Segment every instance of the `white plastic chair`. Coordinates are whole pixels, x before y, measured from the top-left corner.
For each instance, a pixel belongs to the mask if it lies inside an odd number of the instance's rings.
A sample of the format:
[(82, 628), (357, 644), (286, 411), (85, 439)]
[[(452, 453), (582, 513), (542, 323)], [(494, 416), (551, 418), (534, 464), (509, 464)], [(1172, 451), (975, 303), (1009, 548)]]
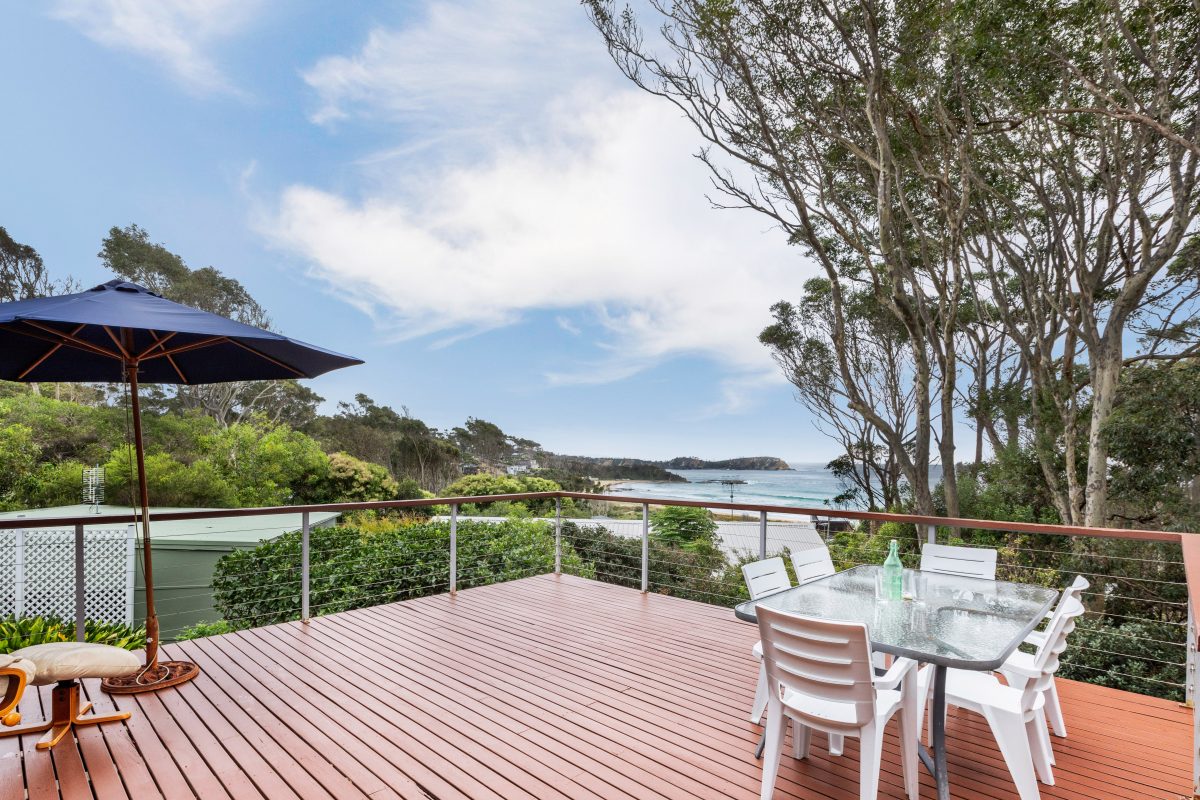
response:
[(997, 553), (995, 549), (934, 544), (930, 543), (923, 546), (921, 556), (921, 571), (995, 580)]
[[(1075, 628), (1074, 616), (1064, 613), (1054, 618), (1047, 630), (1044, 644), (1033, 659), (1033, 676), (1020, 688), (1004, 685), (993, 673), (954, 669), (948, 670), (946, 685), (946, 704), (978, 712), (987, 720), (1016, 787), (1021, 800), (1040, 800), (1038, 781), (1053, 786), (1053, 753), (1043, 714), (1045, 702), (1044, 694), (1059, 664), (1059, 655), (1065, 650), (1067, 635)], [(924, 667), (919, 673), (922, 713), (932, 679), (933, 667)]]
[[(1020, 651), (1014, 652), (998, 670), (1005, 678), (1008, 685), (1020, 689), (1029, 681), (1038, 678), (1036, 663), (1037, 654), (1046, 644), (1046, 631), (1034, 631), (1025, 639), (1026, 643), (1034, 645), (1037, 649), (1033, 654)], [(1073, 619), (1082, 615), (1085, 610), (1081, 598), (1082, 592), (1091, 586), (1083, 576), (1077, 576), (1069, 587), (1064, 589), (1058, 603), (1050, 616), (1047, 631), (1053, 627), (1058, 617), (1066, 615)], [(1051, 674), (1048, 685), (1043, 693), (1045, 700), (1044, 715), (1049, 721), (1055, 735), (1066, 739), (1066, 727), (1054, 678)], [(1054, 763), (1052, 752), (1050, 763)]]
[(836, 573), (828, 548), (822, 544), (814, 547), (791, 551), (791, 560), (796, 577), (798, 585), (802, 585), (811, 581), (830, 576)]
[[(752, 601), (791, 587), (791, 582), (781, 556), (744, 564), (742, 568), (743, 576)], [(752, 650), (754, 657), (760, 661), (760, 671), (750, 718), (751, 723), (759, 724), (767, 704), (765, 670), (761, 664), (762, 658), (762, 646), (761, 641), (755, 644)]]
[(793, 722), (793, 758), (807, 758), (814, 729), (835, 737), (852, 736), (860, 738), (860, 800), (877, 799), (885, 726), (894, 714), (901, 715), (900, 744), (906, 795), (913, 800), (918, 797), (917, 748), (919, 698), (914, 661), (899, 657), (883, 677), (875, 677), (866, 625), (859, 623), (845, 623), (809, 618), (761, 607), (757, 611), (769, 687), (769, 699), (761, 798), (767, 800), (773, 796), (788, 719)]

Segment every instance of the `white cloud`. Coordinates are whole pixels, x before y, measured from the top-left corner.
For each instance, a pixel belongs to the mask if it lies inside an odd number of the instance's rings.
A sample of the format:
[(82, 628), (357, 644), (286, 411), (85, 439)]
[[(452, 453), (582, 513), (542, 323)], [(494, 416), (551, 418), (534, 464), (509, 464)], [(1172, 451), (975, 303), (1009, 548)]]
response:
[(582, 12), (576, 3), (518, 0), (438, 0), (427, 5), (420, 20), (400, 29), (374, 28), (357, 54), (323, 58), (303, 74), (305, 80), (315, 91), (320, 103), (310, 117), (319, 125), (355, 117), (401, 119), (417, 123), (424, 129), (420, 136), (446, 133), (491, 131), (509, 124), (586, 75), (606, 74), (607, 58), (597, 36), (581, 35)]
[(533, 0), (438, 0), (420, 20), (400, 30), (374, 30), (358, 53), (324, 58), (304, 75), (320, 101), (314, 122), (386, 121), (402, 130), (395, 147), (359, 160), (363, 181), (359, 197), (298, 183), (284, 188), (260, 220), (260, 228), (276, 246), (304, 258), (313, 273), (395, 338), (436, 336), (438, 344), (515, 323), (532, 312), (550, 312), (569, 335), (599, 335), (591, 361), (560, 365), (546, 376), (551, 384), (616, 382), (671, 358), (699, 355), (722, 364), (728, 377), (709, 413), (736, 413), (751, 406), (757, 389), (781, 379), (757, 335), (768, 322), (771, 303), (798, 294), (814, 268), (753, 212), (713, 211), (704, 195), (711, 190), (704, 168), (691, 157), (700, 142), (676, 109), (623, 83), (577, 5)]
[(703, 196), (708, 183), (690, 153), (695, 146), (689, 128), (670, 107), (649, 96), (627, 90), (601, 95), (580, 91), (558, 104), (541, 119), (542, 142), (501, 146), (487, 160), (468, 166), (454, 166), (394, 185), (392, 192), (358, 201), (308, 186), (287, 187), (265, 228), (276, 244), (309, 260), (312, 271), (357, 305), (369, 307), (401, 337), (483, 330), (511, 324), (533, 310), (591, 309), (607, 333), (598, 362), (554, 373), (555, 382), (590, 382), (618, 379), (670, 357), (686, 354), (706, 355), (740, 371), (774, 370), (765, 350), (756, 340), (772, 302), (796, 294), (811, 271), (799, 252), (752, 213), (711, 210)]
[(115, 49), (125, 50), (150, 59), (164, 66), (189, 88), (200, 91), (223, 91), (238, 94), (212, 59), (208, 51), (218, 41), (241, 32), (256, 15), (261, 2), (257, 0), (59, 0), (52, 11), (54, 16), (71, 24), (96, 42)]

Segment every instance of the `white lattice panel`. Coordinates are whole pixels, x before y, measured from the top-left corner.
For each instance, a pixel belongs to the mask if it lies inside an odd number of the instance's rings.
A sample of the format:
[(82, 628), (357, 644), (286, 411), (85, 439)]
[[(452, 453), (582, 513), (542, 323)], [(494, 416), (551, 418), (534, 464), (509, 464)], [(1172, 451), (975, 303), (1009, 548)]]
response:
[[(69, 621), (75, 618), (75, 535), (73, 530), (28, 530), (11, 532), (0, 539), (0, 616), (55, 616)], [(84, 532), (84, 573), (85, 617), (90, 620), (131, 624), (133, 615), (134, 571), (134, 543), (131, 529)]]

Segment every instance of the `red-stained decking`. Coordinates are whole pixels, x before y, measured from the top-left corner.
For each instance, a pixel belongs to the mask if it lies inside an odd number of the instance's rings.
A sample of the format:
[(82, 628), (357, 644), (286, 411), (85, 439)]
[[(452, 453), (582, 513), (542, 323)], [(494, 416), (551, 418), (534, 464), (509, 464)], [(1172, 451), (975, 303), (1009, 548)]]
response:
[[(86, 687), (102, 709), (114, 703), (135, 713), (128, 723), (81, 729), (77, 743), (65, 742), (50, 754), (34, 751), (32, 740), (0, 739), (0, 800), (31, 798), (339, 798), (757, 798), (761, 768), (751, 755), (760, 731), (745, 719), (758, 669), (750, 654), (757, 630), (735, 620), (730, 610), (566, 576), (544, 576), (318, 618), (309, 625), (285, 624), (167, 647), (167, 655), (197, 660), (204, 674), (192, 684), (148, 696), (110, 698)], [(1042, 798), (1177, 798), (1191, 795), (1191, 714), (1173, 703), (1091, 685), (1059, 681), (1070, 737), (1055, 741), (1057, 786), (1042, 786)], [(1014, 798), (1015, 791), (982, 718), (952, 711), (948, 730), (954, 798)], [(775, 797), (856, 799), (857, 745), (848, 739), (846, 756), (830, 759), (819, 735), (808, 763), (784, 759)], [(885, 748), (882, 797), (901, 798), (895, 731)], [(923, 775), (922, 796), (932, 797), (932, 782)], [(39, 714), (33, 697), (23, 712)]]

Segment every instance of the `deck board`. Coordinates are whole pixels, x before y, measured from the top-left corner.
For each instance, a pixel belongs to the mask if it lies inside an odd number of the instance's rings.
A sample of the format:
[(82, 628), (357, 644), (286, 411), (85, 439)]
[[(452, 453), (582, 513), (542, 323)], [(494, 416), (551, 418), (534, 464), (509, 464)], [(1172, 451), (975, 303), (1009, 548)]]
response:
[[(72, 800), (142, 798), (262, 799), (367, 798), (374, 800), (562, 798), (757, 798), (761, 768), (751, 753), (761, 730), (746, 719), (758, 669), (749, 652), (757, 629), (737, 621), (727, 609), (567, 576), (549, 575), (331, 615), (305, 625), (289, 623), (165, 647), (167, 656), (194, 659), (204, 671), (194, 683), (155, 695), (108, 698), (90, 681), (85, 692), (99, 707), (133, 710), (131, 721), (87, 729), (49, 754), (33, 751), (33, 737), (0, 738), (0, 797)], [(1191, 716), (1179, 704), (1062, 679), (1059, 686), (1070, 738), (1054, 740), (1056, 785), (1040, 787), (1045, 800), (1190, 798)], [(965, 800), (1009, 800), (1017, 795), (982, 717), (952, 710), (947, 730), (953, 797)], [(781, 800), (856, 800), (858, 743), (847, 739), (845, 757), (832, 758), (818, 734), (807, 762), (783, 758), (776, 794)], [(895, 724), (885, 742), (880, 798), (903, 797)], [(47, 689), (28, 695), (21, 709), (32, 720), (50, 697)], [(922, 774), (922, 797), (933, 796), (932, 780)]]

